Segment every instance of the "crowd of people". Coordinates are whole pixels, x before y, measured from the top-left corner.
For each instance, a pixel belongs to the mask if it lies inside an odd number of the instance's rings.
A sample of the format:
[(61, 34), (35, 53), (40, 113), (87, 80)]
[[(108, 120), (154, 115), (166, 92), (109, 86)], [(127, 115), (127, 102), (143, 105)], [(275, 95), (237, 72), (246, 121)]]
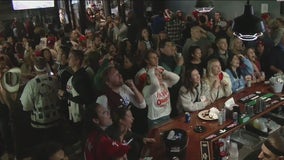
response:
[[(21, 88), (18, 93), (17, 103), (8, 103), (5, 97), (9, 93), (1, 88), (0, 105), (0, 146), (3, 153), (15, 154), (13, 148), (13, 138), (10, 125), (12, 108), (17, 107), (30, 114), (30, 123), (33, 135), (31, 143), (35, 146), (51, 141), (63, 143), (65, 138), (72, 136), (71, 144), (79, 147), (86, 160), (102, 159), (139, 159), (143, 144), (155, 143), (155, 139), (145, 136), (149, 130), (168, 121), (185, 111), (193, 112), (204, 109), (208, 105), (223, 97), (227, 97), (247, 87), (247, 81), (256, 82), (264, 81), (274, 74), (284, 72), (284, 19), (265, 16), (264, 21), (267, 29), (264, 36), (253, 42), (244, 42), (233, 36), (229, 20), (225, 20), (220, 12), (215, 12), (213, 16), (205, 13), (195, 13), (186, 17), (182, 11), (173, 12), (167, 9), (152, 16), (149, 22), (136, 18), (134, 12), (130, 11), (125, 19), (118, 16), (88, 16), (91, 22), (85, 32), (75, 28), (70, 32), (66, 32), (66, 25), (58, 31), (51, 27), (37, 26), (32, 34), (14, 34), (1, 37), (0, 64), (0, 78), (10, 68), (17, 67), (21, 68)], [(67, 157), (61, 151), (60, 145), (51, 143), (56, 153), (63, 159)], [(62, 131), (62, 125), (67, 131)], [(88, 14), (92, 13), (88, 8)]]

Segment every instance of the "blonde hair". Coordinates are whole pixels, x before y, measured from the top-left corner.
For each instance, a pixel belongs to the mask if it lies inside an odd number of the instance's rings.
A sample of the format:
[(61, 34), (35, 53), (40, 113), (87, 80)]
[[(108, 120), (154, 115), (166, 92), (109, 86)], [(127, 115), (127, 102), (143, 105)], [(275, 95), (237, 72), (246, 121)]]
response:
[[(244, 44), (242, 40), (236, 37), (232, 37), (234, 38), (230, 39), (229, 48), (230, 50), (235, 51), (236, 50), (235, 46), (236, 48), (236, 42), (239, 41), (243, 44), (242, 45), (244, 45)], [(245, 47), (243, 46), (243, 48), (242, 48), (244, 51)]]
[(217, 62), (221, 63), (220, 62), (217, 58), (212, 58), (214, 59), (210, 59), (207, 63), (206, 78), (208, 79), (213, 76), (212, 70), (213, 64), (213, 63)]

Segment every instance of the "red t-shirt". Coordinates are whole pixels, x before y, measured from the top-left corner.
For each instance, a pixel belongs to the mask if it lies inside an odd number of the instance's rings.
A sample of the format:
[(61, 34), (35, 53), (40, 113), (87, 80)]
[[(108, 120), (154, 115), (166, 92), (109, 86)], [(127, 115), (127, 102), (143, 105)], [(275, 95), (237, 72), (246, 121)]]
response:
[(131, 146), (129, 146), (113, 140), (109, 137), (106, 135), (102, 135), (97, 131), (93, 131), (89, 136), (86, 142), (84, 152), (85, 160), (110, 160), (115, 158), (119, 158), (126, 154), (129, 151), (130, 147)]

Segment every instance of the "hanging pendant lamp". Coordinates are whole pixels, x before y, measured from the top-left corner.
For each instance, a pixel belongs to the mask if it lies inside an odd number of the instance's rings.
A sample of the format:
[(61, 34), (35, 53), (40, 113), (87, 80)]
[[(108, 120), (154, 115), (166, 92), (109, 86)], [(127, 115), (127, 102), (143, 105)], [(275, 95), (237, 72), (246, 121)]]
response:
[(259, 37), (262, 36), (265, 31), (264, 25), (262, 20), (254, 15), (253, 7), (249, 4), (249, 0), (247, 0), (247, 4), (245, 6), (244, 10), (244, 14), (234, 19), (232, 26), (232, 30), (234, 35), (240, 39), (246, 41), (251, 41), (255, 40)]
[(211, 11), (214, 7), (213, 1), (211, 0), (196, 0), (195, 10), (201, 13), (206, 13)]

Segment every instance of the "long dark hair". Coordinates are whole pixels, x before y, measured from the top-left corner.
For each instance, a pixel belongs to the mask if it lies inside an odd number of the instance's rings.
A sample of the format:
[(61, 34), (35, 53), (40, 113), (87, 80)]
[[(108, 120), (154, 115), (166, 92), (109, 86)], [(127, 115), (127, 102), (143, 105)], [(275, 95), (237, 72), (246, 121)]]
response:
[(237, 68), (235, 73), (232, 69), (231, 63), (235, 55), (236, 56), (238, 55), (234, 54), (233, 54), (229, 56), (227, 62), (227, 67), (231, 72), (234, 78), (240, 78), (241, 76), (241, 71), (240, 67)]
[(115, 124), (119, 124), (120, 120), (125, 118), (125, 116), (128, 110), (129, 112), (130, 110), (131, 105), (126, 106), (122, 105), (121, 105), (117, 107), (111, 112), (111, 116), (113, 120), (114, 125)]
[[(97, 130), (100, 134), (98, 135), (105, 135), (105, 132), (101, 129), (99, 125), (95, 124), (93, 121), (94, 118), (98, 118), (98, 109), (101, 105), (97, 103), (93, 103), (91, 104), (86, 107), (85, 116), (84, 128), (83, 132), (83, 136), (84, 140), (86, 140), (88, 136), (93, 130)], [(97, 137), (97, 139), (101, 138), (99, 137), (101, 136)]]
[(120, 130), (120, 120), (124, 119), (126, 115), (127, 111), (130, 111), (130, 107), (132, 106), (128, 105), (130, 106), (119, 105), (121, 106), (114, 107), (116, 108), (111, 111), (111, 115), (113, 122), (113, 124), (109, 127), (108, 127), (106, 131), (109, 136), (113, 139), (116, 140), (120, 140), (121, 131)]
[(191, 73), (195, 70), (197, 70), (199, 72), (198, 68), (196, 66), (192, 66), (188, 68), (185, 72), (185, 77), (183, 86), (188, 90), (186, 91), (193, 93), (194, 85), (192, 81)]
[(149, 39), (151, 42), (152, 38), (152, 34), (150, 30), (146, 27), (141, 27), (143, 28), (140, 28), (138, 35), (138, 39), (141, 40), (145, 40), (142, 38), (144, 38), (142, 34), (142, 33), (144, 29), (148, 31), (149, 35)]

